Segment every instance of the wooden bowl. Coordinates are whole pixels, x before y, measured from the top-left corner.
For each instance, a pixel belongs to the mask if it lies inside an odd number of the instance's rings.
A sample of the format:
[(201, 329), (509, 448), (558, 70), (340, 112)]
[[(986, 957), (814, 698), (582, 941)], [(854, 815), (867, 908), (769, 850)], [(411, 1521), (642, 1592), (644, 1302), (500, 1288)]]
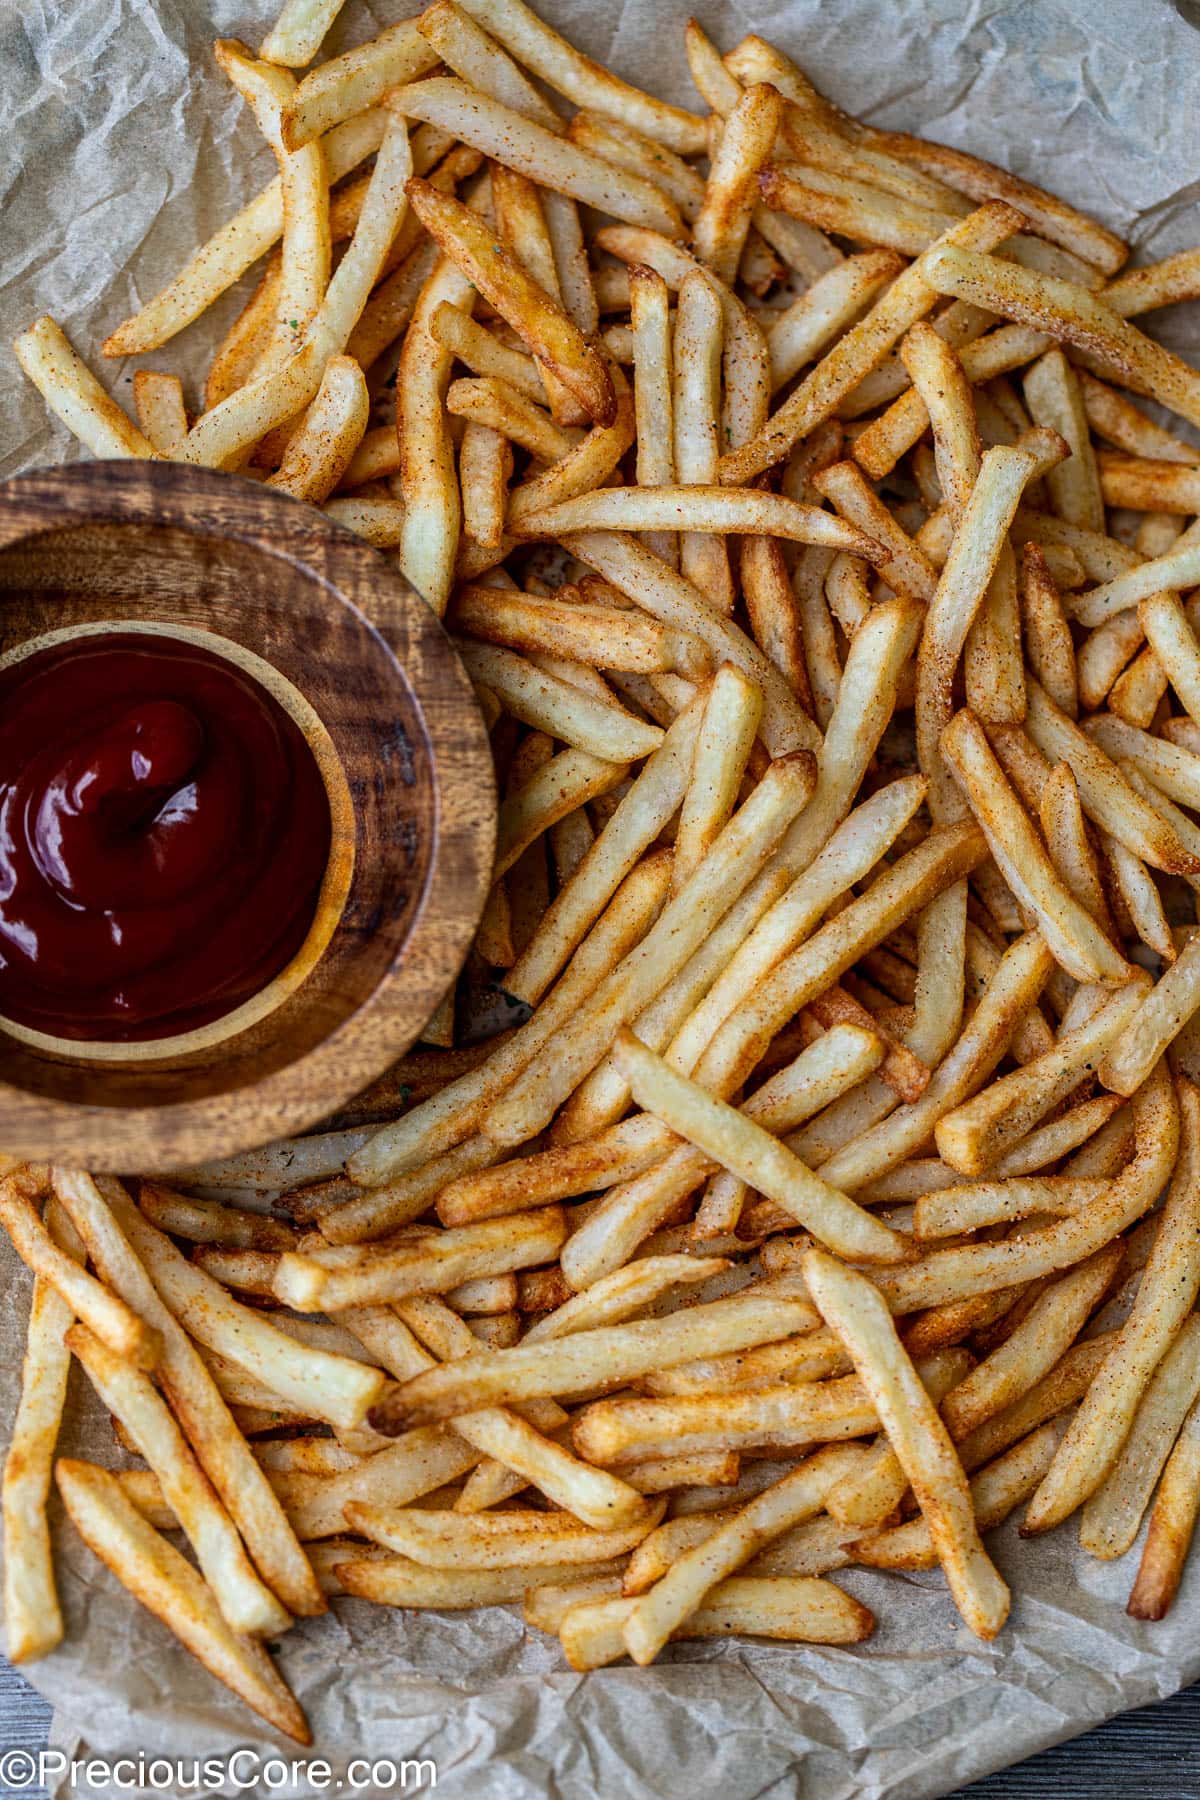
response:
[(49, 635), (108, 627), (198, 637), (256, 674), (298, 719), (325, 779), (333, 821), (333, 847), (313, 926), (298, 956), (263, 993), (215, 1024), (184, 1036), (132, 1045), (84, 1045), (0, 1027), (0, 1150), (41, 1160), (75, 1160), (113, 1171), (160, 1170), (246, 1149), (313, 1125), (379, 1076), (409, 1047), (459, 971), (483, 907), (493, 863), (496, 809), (491, 751), (470, 684), (429, 606), (376, 551), (318, 511), (250, 480), (164, 462), (91, 462), (31, 473), (0, 486), (0, 659), (12, 660)]

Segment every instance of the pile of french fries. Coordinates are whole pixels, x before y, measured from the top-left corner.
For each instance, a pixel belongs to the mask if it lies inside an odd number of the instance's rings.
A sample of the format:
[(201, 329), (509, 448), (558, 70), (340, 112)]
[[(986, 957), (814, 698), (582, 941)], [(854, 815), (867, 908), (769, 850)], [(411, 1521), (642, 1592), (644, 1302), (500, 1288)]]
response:
[[(1063, 201), (957, 150), (859, 124), (819, 95), (789, 57), (751, 36), (723, 56), (693, 22), (686, 46), (706, 117), (647, 96), (585, 59), (517, 0), (448, 0), (309, 70), (338, 0), (291, 0), (258, 56), (227, 42), (216, 53), (278, 155), (279, 175), (103, 346), (116, 357), (161, 347), (255, 264), (259, 283), (213, 360), (195, 419), (174, 376), (139, 374), (135, 427), (46, 319), (16, 349), (52, 408), (96, 454), (172, 457), (249, 474), (314, 503), (388, 552), (455, 633), (490, 728), (503, 797), (495, 878), (469, 967), (416, 1051), (328, 1132), (156, 1181), (16, 1166), (0, 1187), (0, 1219), (36, 1278), (22, 1398), (3, 1484), (8, 1649), (19, 1660), (50, 1650), (61, 1634), (45, 1510), (52, 1476), (82, 1539), (220, 1678), (284, 1732), (308, 1728), (260, 1642), (342, 1593), (406, 1609), (518, 1601), (578, 1669), (655, 1658), (672, 1638), (737, 1634), (847, 1645), (871, 1632), (872, 1613), (828, 1577), (842, 1568), (941, 1569), (962, 1619), (985, 1640), (1003, 1627), (1011, 1597), (980, 1536), (1023, 1505), (1026, 1535), (1077, 1515), (1084, 1549), (1118, 1558), (1151, 1519), (1128, 1610), (1154, 1620), (1172, 1604), (1200, 1503), (1200, 594), (1200, 450), (1139, 402), (1200, 424), (1200, 377), (1129, 320), (1200, 292), (1200, 252), (1121, 274), (1127, 247)], [(54, 1455), (70, 1359), (77, 1358), (137, 1465), (114, 1473)], [(463, 996), (491, 990), (516, 1003), (509, 1029), (480, 1039)]]

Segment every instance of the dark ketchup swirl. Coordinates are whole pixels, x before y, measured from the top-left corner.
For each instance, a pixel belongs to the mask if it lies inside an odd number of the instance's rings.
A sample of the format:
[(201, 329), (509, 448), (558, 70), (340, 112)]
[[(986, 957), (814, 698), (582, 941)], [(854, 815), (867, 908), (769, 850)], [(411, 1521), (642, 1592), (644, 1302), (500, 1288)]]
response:
[(195, 644), (155, 634), (108, 632), (57, 643), (0, 671), (0, 1014), (26, 1027), (74, 1039), (133, 1041), (184, 1032), (219, 1018), (259, 992), (296, 955), (312, 922), (332, 840), (329, 801), (317, 763), (296, 721), (260, 683), (223, 657)]

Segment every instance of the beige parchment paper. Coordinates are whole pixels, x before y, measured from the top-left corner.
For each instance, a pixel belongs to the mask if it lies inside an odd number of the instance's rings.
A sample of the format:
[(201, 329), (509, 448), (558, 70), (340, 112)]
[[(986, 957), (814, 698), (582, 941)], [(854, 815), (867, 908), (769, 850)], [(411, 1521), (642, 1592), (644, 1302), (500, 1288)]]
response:
[[(995, 1556), (1014, 1587), (1013, 1617), (998, 1642), (984, 1647), (958, 1623), (939, 1576), (839, 1575), (878, 1615), (872, 1642), (851, 1652), (749, 1644), (678, 1646), (649, 1672), (620, 1666), (580, 1677), (566, 1670), (554, 1643), (524, 1629), (514, 1608), (462, 1614), (394, 1613), (339, 1599), (329, 1617), (289, 1632), (280, 1656), (337, 1779), (354, 1756), (434, 1758), (440, 1792), (483, 1800), (648, 1800), (659, 1796), (824, 1800), (933, 1797), (1200, 1676), (1200, 1563), (1193, 1559), (1175, 1610), (1158, 1626), (1133, 1623), (1123, 1611), (1140, 1546), (1114, 1565), (1082, 1556), (1071, 1526), (1023, 1546), (1010, 1526), (995, 1536)], [(98, 357), (104, 334), (160, 286), (188, 252), (270, 178), (271, 157), (211, 63), (210, 39), (233, 34), (257, 45), (274, 9), (266, 0), (10, 0), (0, 7), (0, 272), (4, 339), (49, 310), (126, 403), (132, 369)], [(755, 29), (795, 56), (829, 95), (877, 123), (921, 131), (980, 153), (1060, 192), (1128, 235), (1142, 261), (1200, 242), (1200, 9), (1194, 0), (698, 0), (700, 18), (723, 48)], [(221, 1754), (243, 1745), (284, 1749), (121, 1591), (58, 1518), (57, 1535), (68, 1635), (63, 1648), (28, 1672), (56, 1707), (54, 1742), (76, 1753)], [(682, 56), (683, 0), (541, 0), (542, 10), (588, 52), (664, 96), (695, 105)], [(0, 348), (0, 476), (80, 453), (23, 382), (5, 342)], [(5, 1291), (0, 1437), (15, 1408), (28, 1282), (5, 1243), (0, 1250)], [(196, 381), (239, 300), (234, 297), (149, 361)], [(74, 1369), (68, 1445), (113, 1462), (112, 1440)], [(404, 0), (353, 0), (335, 47), (415, 9)], [(1152, 328), (1185, 354), (1200, 350), (1200, 308), (1155, 314)], [(270, 1790), (296, 1796), (316, 1791), (303, 1777)]]

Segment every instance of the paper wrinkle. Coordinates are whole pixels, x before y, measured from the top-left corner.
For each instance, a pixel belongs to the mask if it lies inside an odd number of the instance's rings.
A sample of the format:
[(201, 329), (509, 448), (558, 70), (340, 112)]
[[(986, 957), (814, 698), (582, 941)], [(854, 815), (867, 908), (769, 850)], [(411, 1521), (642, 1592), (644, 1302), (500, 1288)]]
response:
[[(435, 1758), (439, 1792), (486, 1800), (653, 1800), (704, 1791), (729, 1800), (923, 1800), (1014, 1761), (1118, 1711), (1165, 1695), (1200, 1674), (1200, 1569), (1193, 1560), (1174, 1611), (1159, 1625), (1137, 1624), (1123, 1612), (1142, 1545), (1112, 1565), (1082, 1555), (1074, 1524), (1022, 1545), (1012, 1522), (990, 1540), (1015, 1593), (1012, 1620), (994, 1645), (979, 1645), (958, 1621), (937, 1571), (903, 1577), (853, 1569), (836, 1577), (877, 1611), (877, 1635), (855, 1651), (739, 1642), (680, 1644), (649, 1671), (617, 1666), (582, 1677), (566, 1670), (554, 1643), (524, 1629), (515, 1607), (462, 1614), (399, 1613), (345, 1600), (284, 1636), (280, 1659), (314, 1725), (315, 1751), (342, 1773), (353, 1755)], [(211, 59), (217, 34), (261, 43), (274, 6), (219, 0), (78, 0), (71, 6), (6, 7), (1, 17), (0, 296), (10, 334), (48, 310), (127, 407), (133, 366), (100, 357), (102, 337), (164, 284), (188, 253), (271, 179), (273, 160)], [(830, 97), (883, 126), (926, 132), (1056, 190), (1127, 234), (1142, 261), (1200, 242), (1200, 193), (1192, 137), (1200, 106), (1200, 35), (1163, 0), (899, 0), (881, 11), (877, 0), (705, 0), (696, 12), (722, 49), (755, 30), (794, 56)], [(54, 1743), (83, 1752), (217, 1753), (248, 1744), (296, 1755), (201, 1670), (84, 1550), (54, 1503), (67, 1639), (61, 1650), (27, 1672), (56, 1707)], [(541, 0), (542, 11), (584, 50), (665, 96), (698, 109), (682, 50), (686, 8), (651, 0)], [(26, 385), (8, 349), (0, 350), (0, 474), (83, 455)], [(210, 353), (255, 280), (253, 272), (212, 314), (141, 364), (179, 371), (196, 404)], [(8, 1363), (0, 1375), (0, 1432), (15, 1414), (28, 1279), (4, 1243), (0, 1263), (13, 1297)], [(65, 1451), (117, 1462), (110, 1429), (76, 1368)], [(416, 8), (380, 0), (350, 7), (330, 40), (339, 49)], [(1176, 307), (1155, 317), (1154, 331), (1184, 353), (1200, 350), (1200, 309)]]

